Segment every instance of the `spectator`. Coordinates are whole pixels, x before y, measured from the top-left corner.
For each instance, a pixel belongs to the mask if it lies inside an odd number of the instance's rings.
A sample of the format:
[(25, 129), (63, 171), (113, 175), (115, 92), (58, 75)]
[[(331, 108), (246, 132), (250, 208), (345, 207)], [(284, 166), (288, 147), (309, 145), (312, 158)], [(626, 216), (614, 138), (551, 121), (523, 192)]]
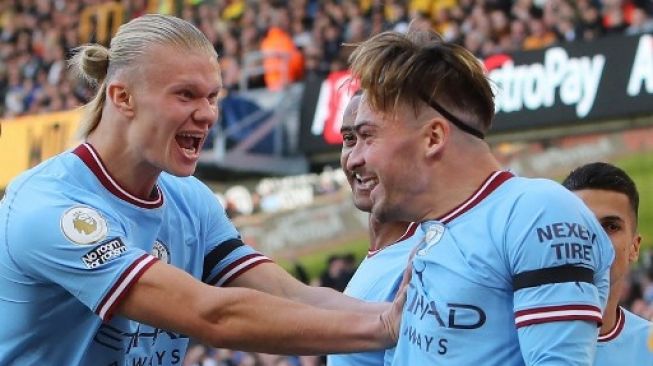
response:
[[(411, 20), (415, 29), (439, 31), (446, 41), (466, 45), (477, 57), (549, 46), (557, 42), (594, 39), (606, 33), (625, 32), (629, 34), (639, 34), (653, 29), (650, 13), (653, 7), (646, 1), (600, 0), (580, 0), (573, 2), (554, 0), (545, 2), (529, 0), (448, 0), (444, 1), (424, 0), (378, 2), (293, 0), (289, 2), (287, 8), (280, 8), (275, 0), (262, 0), (249, 3), (243, 0), (231, 0), (223, 2), (182, 2), (179, 9), (158, 9), (167, 12), (174, 12), (199, 26), (215, 46), (221, 57), (229, 59), (225, 68), (231, 88), (243, 73), (249, 75), (251, 67), (240, 64), (247, 54), (269, 48), (269, 38), (276, 39), (271, 49), (292, 53), (288, 62), (268, 58), (268, 69), (289, 62), (288, 82), (301, 80), (316, 70), (327, 71), (331, 68), (339, 69), (348, 55), (343, 51), (342, 42), (356, 43), (384, 30), (392, 29), (403, 32)], [(10, 102), (1, 106), (0, 114), (6, 117), (30, 113), (41, 113), (85, 103), (92, 94), (85, 85), (75, 84), (69, 89), (76, 97), (67, 97), (61, 90), (65, 61), (72, 49), (80, 44), (80, 15), (88, 6), (102, 6), (102, 2), (87, 0), (81, 2), (63, 1), (45, 1), (21, 2), (3, 1), (0, 9), (0, 99)], [(146, 0), (119, 2), (123, 8), (125, 21), (151, 11)], [(54, 86), (61, 96), (41, 99), (33, 94), (50, 88), (36, 80), (41, 70), (47, 71), (47, 83)], [(21, 65), (19, 80), (2, 73), (11, 63)], [(283, 72), (278, 71), (268, 75), (268, 81), (276, 90), (280, 85)], [(251, 88), (265, 85), (262, 77), (245, 76)], [(319, 52), (319, 62), (307, 59)]]
[(299, 80), (303, 72), (303, 57), (295, 45), (289, 33), (289, 17), (287, 9), (274, 9), (273, 13), (271, 26), (261, 43), (261, 50), (264, 54), (264, 60), (263, 62), (265, 73), (264, 77), (266, 86), (271, 90), (278, 90), (285, 86), (287, 83)]
[(629, 35), (635, 35), (644, 33), (648, 33), (653, 31), (653, 19), (646, 13), (644, 9), (640, 8), (634, 8), (632, 15), (632, 21), (630, 25), (626, 28), (625, 33)]

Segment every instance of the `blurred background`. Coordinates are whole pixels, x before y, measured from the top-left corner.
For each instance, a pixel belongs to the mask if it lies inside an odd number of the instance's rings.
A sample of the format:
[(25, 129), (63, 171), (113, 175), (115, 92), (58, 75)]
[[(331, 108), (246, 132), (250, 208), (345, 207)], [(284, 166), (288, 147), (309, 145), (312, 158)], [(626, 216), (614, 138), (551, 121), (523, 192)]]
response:
[[(73, 139), (80, 113), (77, 108), (87, 102), (95, 90), (70, 75), (65, 64), (75, 46), (93, 41), (107, 45), (121, 23), (150, 12), (176, 15), (196, 24), (214, 44), (220, 58), (225, 89), (220, 102), (221, 114), (207, 142), (196, 175), (212, 188), (247, 242), (272, 258), (305, 282), (343, 289), (357, 265), (367, 253), (367, 216), (353, 207), (345, 178), (339, 166), (341, 115), (356, 86), (348, 81), (347, 60), (354, 44), (384, 30), (406, 31), (411, 20), (417, 28), (437, 30), (446, 40), (464, 45), (484, 63), (495, 88), (497, 115), (488, 141), (505, 168), (524, 176), (540, 176), (560, 180), (577, 165), (595, 161), (608, 161), (625, 169), (636, 180), (641, 198), (639, 226), (644, 238), (640, 262), (631, 270), (631, 283), (623, 295), (623, 304), (644, 317), (653, 319), (653, 3), (649, 0), (402, 0), (139, 0), (127, 1), (69, 0), (1, 0), (0, 9), (0, 193), (15, 175), (80, 142)], [(324, 360), (318, 357), (287, 357), (211, 349), (198, 344), (190, 348), (183, 365), (320, 365)]]

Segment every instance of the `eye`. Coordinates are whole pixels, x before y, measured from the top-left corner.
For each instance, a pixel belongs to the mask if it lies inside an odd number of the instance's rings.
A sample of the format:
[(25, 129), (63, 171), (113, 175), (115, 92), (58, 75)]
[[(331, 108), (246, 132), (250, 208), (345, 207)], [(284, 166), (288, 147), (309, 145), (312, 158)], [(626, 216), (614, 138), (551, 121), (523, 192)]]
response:
[(193, 99), (194, 95), (190, 90), (185, 89), (183, 90), (182, 90), (177, 93), (182, 99), (189, 100)]
[(218, 93), (213, 93), (209, 95), (208, 99), (210, 104), (215, 105), (219, 104), (218, 103)]
[(607, 232), (605, 233), (611, 234), (617, 232), (621, 230), (621, 226), (619, 224), (612, 222), (607, 222), (602, 224), (603, 229)]
[(356, 138), (355, 134), (351, 133), (352, 132), (342, 133), (343, 142), (343, 146), (344, 145), (347, 147), (351, 147), (355, 145), (356, 143)]
[(357, 136), (359, 138), (363, 140), (364, 140), (370, 137), (371, 135), (369, 132), (363, 129), (362, 129), (358, 131)]

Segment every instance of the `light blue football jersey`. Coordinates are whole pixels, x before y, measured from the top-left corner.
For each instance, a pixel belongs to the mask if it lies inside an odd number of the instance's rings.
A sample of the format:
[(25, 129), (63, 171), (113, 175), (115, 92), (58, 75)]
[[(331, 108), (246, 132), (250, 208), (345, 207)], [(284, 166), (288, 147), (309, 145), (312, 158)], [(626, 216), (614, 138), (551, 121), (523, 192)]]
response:
[(112, 316), (121, 299), (148, 267), (158, 260), (171, 264), (210, 284), (224, 285), (244, 271), (270, 260), (241, 242), (238, 233), (209, 189), (193, 177), (181, 178), (161, 173), (151, 200), (139, 199), (120, 187), (107, 172), (99, 156), (89, 144), (82, 144), (74, 150), (59, 155), (22, 174), (11, 183), (0, 206), (0, 365), (178, 365), (183, 361), (188, 341), (187, 336), (137, 323), (120, 316)]
[(419, 224), (425, 236), (412, 262), (412, 276), (393, 365), (474, 365), (495, 366), (538, 365), (587, 365), (592, 363), (601, 315), (609, 290), (609, 267), (614, 255), (611, 243), (594, 216), (575, 195), (556, 183), (548, 180), (515, 177), (509, 172), (494, 172), (471, 197), (443, 217)]
[[(393, 244), (376, 251), (370, 251), (367, 256), (361, 263), (345, 289), (344, 293), (352, 297), (367, 301), (380, 302), (393, 300), (397, 292), (407, 265), (409, 256), (412, 250), (421, 240), (421, 232), (416, 230), (417, 224), (411, 223), (402, 237)], [(328, 355), (327, 360), (327, 366), (378, 366), (391, 363), (394, 355), (394, 348), (370, 352), (345, 354)]]
[(618, 309), (617, 321), (613, 330), (604, 335), (599, 336), (597, 347), (596, 356), (594, 366), (620, 366), (624, 365), (641, 366), (653, 366), (653, 349), (648, 343), (653, 341), (653, 323), (642, 318), (620, 307)]

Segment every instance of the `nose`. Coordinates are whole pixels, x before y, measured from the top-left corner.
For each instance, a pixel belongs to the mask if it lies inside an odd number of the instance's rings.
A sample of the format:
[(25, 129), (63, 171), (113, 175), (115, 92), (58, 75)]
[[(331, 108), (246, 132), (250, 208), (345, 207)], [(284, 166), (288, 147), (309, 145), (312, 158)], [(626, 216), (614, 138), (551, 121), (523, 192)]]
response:
[(218, 107), (216, 103), (214, 103), (207, 99), (200, 99), (196, 108), (191, 115), (194, 121), (201, 123), (206, 124), (210, 127), (216, 122), (218, 115)]
[(360, 139), (358, 139), (355, 144), (348, 152), (346, 159), (346, 169), (349, 171), (355, 171), (355, 169), (360, 167), (364, 165), (365, 161), (364, 160), (363, 147)]

